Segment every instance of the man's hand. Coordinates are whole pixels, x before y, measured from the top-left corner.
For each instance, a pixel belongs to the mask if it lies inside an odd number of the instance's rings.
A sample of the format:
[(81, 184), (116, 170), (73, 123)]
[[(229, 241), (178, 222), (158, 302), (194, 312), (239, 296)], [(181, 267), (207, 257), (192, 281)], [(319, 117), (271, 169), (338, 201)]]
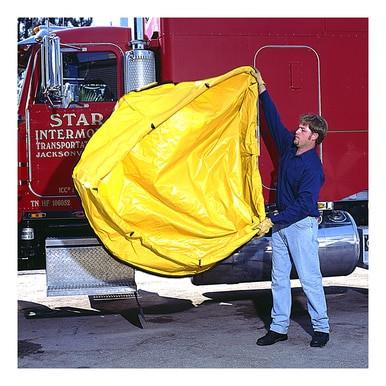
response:
[(259, 225), (257, 225), (256, 229), (258, 229), (257, 236), (262, 236), (267, 233), (271, 228), (273, 225), (273, 224), (270, 218), (266, 217)]
[(263, 79), (259, 70), (257, 69), (255, 69), (255, 72), (252, 72), (251, 75), (253, 75), (256, 79), (258, 83), (259, 93), (260, 94), (264, 91), (266, 90), (265, 83)]

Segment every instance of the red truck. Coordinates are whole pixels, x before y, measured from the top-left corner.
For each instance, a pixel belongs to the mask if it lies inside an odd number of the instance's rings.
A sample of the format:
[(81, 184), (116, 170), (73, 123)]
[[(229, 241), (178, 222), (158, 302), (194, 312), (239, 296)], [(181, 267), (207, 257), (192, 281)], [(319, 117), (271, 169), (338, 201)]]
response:
[[(316, 112), (326, 117), (330, 127), (328, 135), (319, 150), (327, 179), (320, 195), (321, 222), (319, 228), (319, 237), (321, 268), (324, 276), (347, 275), (358, 265), (368, 266), (368, 20), (364, 18), (153, 18), (146, 20), (136, 17), (133, 32), (127, 27), (39, 28), (35, 35), (18, 43), (18, 260), (20, 269), (49, 268), (53, 253), (58, 271), (74, 270), (74, 255), (103, 249), (88, 223), (72, 182), (72, 171), (89, 139), (112, 112), (117, 101), (123, 94), (155, 81), (159, 83), (189, 81), (217, 76), (239, 66), (250, 65), (260, 69), (286, 126), (296, 128), (301, 112)], [(194, 284), (233, 283), (249, 281), (270, 280), (270, 235), (251, 241), (211, 270), (193, 277)], [(261, 145), (259, 163), (268, 211), (274, 210), (277, 155), (263, 120), (258, 130)], [(62, 265), (69, 250), (72, 257), (66, 270)]]

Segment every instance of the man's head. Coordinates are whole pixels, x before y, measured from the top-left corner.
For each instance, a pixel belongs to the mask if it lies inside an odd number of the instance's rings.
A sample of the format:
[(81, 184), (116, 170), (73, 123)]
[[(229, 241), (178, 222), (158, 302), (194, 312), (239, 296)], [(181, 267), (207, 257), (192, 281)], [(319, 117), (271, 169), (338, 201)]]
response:
[(327, 134), (328, 129), (328, 125), (327, 122), (322, 116), (314, 114), (305, 114), (300, 117), (300, 126), (308, 126), (308, 127), (313, 134), (317, 134), (317, 136), (313, 136), (315, 139), (316, 144), (320, 144), (323, 140)]
[(300, 122), (298, 128), (295, 133), (294, 143), (298, 149), (297, 154), (303, 153), (303, 152), (308, 150), (314, 148), (316, 144), (320, 144), (326, 136), (328, 128), (327, 123), (324, 118), (318, 115), (312, 114), (306, 114), (300, 117)]

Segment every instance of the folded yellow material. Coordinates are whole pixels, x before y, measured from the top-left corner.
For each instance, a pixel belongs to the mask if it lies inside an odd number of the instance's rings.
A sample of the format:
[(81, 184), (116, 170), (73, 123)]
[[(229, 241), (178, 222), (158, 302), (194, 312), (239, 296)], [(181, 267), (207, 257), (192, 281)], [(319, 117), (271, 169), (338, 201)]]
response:
[(81, 198), (86, 215), (95, 232), (108, 250), (119, 259), (149, 272), (171, 276), (192, 275), (209, 269), (261, 231), (257, 226), (265, 217), (261, 180), (257, 164), (259, 148), (256, 136), (257, 122), (257, 82), (253, 75), (254, 68), (245, 66), (237, 68), (221, 76), (204, 80), (163, 85), (124, 95), (119, 101), (114, 112), (91, 138), (73, 172), (74, 184)]

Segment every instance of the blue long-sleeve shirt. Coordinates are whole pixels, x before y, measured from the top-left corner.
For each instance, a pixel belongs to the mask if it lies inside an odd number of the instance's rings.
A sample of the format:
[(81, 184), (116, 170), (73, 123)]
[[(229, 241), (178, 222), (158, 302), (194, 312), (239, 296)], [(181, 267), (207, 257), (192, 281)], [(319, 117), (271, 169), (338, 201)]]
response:
[(285, 226), (292, 224), (308, 216), (318, 217), (319, 213), (317, 203), (320, 190), (324, 182), (324, 175), (322, 165), (315, 148), (307, 151), (300, 155), (296, 155), (297, 147), (293, 144), (294, 135), (286, 129), (281, 120), (276, 108), (267, 91), (260, 94), (260, 99), (264, 112), (267, 124), (279, 151), (280, 159), (277, 190), (276, 195), (276, 202), (279, 213), (274, 215), (269, 215), (273, 223)]

